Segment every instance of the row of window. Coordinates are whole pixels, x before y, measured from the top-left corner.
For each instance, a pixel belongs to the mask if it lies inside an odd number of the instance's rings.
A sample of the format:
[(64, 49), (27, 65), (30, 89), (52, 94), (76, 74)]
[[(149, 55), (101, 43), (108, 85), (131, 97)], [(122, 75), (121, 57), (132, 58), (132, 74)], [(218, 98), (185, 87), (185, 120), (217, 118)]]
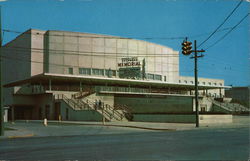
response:
[[(147, 73), (149, 74), (145, 74), (147, 75), (147, 79), (152, 80), (160, 80), (161, 82), (162, 78), (162, 75), (154, 74)], [(164, 76), (164, 81), (166, 81), (166, 76)]]
[[(114, 70), (108, 69), (108, 70), (92, 68), (93, 69), (89, 68), (79, 68), (79, 74), (86, 75), (99, 75), (103, 76), (105, 75), (110, 77), (115, 76), (116, 76), (116, 71)], [(73, 74), (73, 68), (68, 68), (68, 72), (69, 74)]]
[[(116, 76), (116, 70), (107, 69), (103, 70), (105, 69), (87, 68), (79, 68), (79, 74), (86, 75), (90, 75), (109, 76), (109, 77)], [(162, 78), (162, 75), (154, 74), (147, 73), (146, 76), (147, 79), (152, 80), (160, 80), (161, 82)], [(73, 68), (68, 68), (68, 72), (69, 74), (73, 74)], [(164, 76), (164, 81), (166, 81), (166, 76)]]
[[(208, 85), (216, 85), (214, 86), (218, 85), (222, 86), (222, 83), (215, 83), (207, 82)], [(182, 81), (180, 80), (179, 79), (179, 83), (186, 83), (187, 85), (188, 81), (186, 80)], [(188, 83), (193, 84), (194, 84), (194, 81), (191, 81)], [(202, 85), (206, 85), (206, 82), (202, 82)], [(200, 84), (200, 82), (197, 83)]]

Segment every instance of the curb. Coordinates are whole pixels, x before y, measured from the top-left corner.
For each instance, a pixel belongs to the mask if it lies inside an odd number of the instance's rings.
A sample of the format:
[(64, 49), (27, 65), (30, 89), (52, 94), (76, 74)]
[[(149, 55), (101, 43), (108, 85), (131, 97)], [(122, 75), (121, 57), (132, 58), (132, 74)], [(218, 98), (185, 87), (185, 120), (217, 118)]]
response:
[[(168, 129), (154, 128), (142, 127), (138, 126), (126, 125), (111, 125), (103, 124), (105, 125), (101, 124), (94, 124), (78, 123), (62, 122), (57, 123), (59, 124), (65, 124), (80, 125), (90, 125), (101, 126), (120, 127), (132, 128), (143, 129), (147, 130), (160, 131), (176, 131), (176, 129)], [(56, 123), (57, 122), (50, 122), (52, 123)]]
[(35, 135), (33, 134), (27, 134), (27, 135), (13, 136), (8, 136), (7, 138), (11, 139), (24, 138), (33, 137)]
[[(118, 127), (132, 128), (141, 129), (147, 130), (158, 131), (176, 131), (176, 129), (172, 129), (158, 128), (143, 127), (141, 126), (126, 125), (112, 124), (104, 124), (104, 125), (101, 123), (86, 123), (74, 122), (70, 122), (60, 121), (62, 122), (56, 121), (48, 121), (48, 125), (49, 123), (54, 124), (61, 125), (65, 124), (78, 125), (86, 125), (101, 126)], [(39, 120), (33, 121), (34, 120), (29, 120), (29, 122), (36, 123), (42, 123), (44, 122)], [(19, 121), (22, 122), (27, 122), (25, 121)]]

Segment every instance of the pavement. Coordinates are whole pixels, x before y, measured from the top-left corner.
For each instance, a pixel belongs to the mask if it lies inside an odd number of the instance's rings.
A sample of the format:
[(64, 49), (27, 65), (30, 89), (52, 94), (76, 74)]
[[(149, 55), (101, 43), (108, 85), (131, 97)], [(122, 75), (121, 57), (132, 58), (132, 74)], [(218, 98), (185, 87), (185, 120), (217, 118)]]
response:
[(249, 127), (250, 120), (248, 116), (233, 116), (233, 123), (216, 124), (206, 125), (201, 125), (200, 128), (196, 128), (195, 124), (181, 123), (163, 123), (141, 122), (105, 122), (103, 125), (103, 122), (95, 122), (73, 121), (48, 121), (48, 125), (44, 127), (43, 120), (19, 120), (12, 123), (9, 122), (5, 124), (5, 128), (6, 128), (4, 136), (0, 136), (0, 139), (9, 138), (18, 138), (35, 137), (58, 136), (64, 136), (87, 135), (112, 134), (137, 133), (149, 131), (153, 132), (156, 131), (172, 131), (195, 130), (199, 130), (213, 128), (232, 128)]

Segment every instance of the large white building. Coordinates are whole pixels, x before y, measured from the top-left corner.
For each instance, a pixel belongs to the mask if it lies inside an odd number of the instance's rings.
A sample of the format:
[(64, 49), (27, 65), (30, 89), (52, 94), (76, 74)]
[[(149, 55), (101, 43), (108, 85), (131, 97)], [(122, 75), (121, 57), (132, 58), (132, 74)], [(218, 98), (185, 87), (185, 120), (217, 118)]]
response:
[[(39, 119), (46, 118), (50, 119), (77, 120), (100, 120), (103, 116), (108, 120), (118, 120), (115, 115), (114, 112), (120, 117), (130, 114), (130, 119), (139, 120), (143, 120), (143, 118), (138, 118), (144, 115), (188, 114), (193, 116), (194, 112), (193, 100), (194, 98), (194, 81), (193, 77), (184, 77), (179, 75), (179, 52), (168, 47), (144, 41), (106, 35), (60, 31), (44, 31), (31, 29), (21, 34), (14, 40), (4, 45), (3, 50), (4, 82), (5, 86), (4, 95), (4, 105), (12, 107), (12, 115), (17, 119)], [(227, 112), (227, 110), (214, 107), (209, 97), (224, 97), (224, 91), (224, 80), (218, 79), (213, 79), (199, 78), (200, 110), (204, 112)], [(96, 108), (99, 103), (106, 108), (103, 113)], [(171, 121), (171, 119), (166, 119), (162, 121)]]

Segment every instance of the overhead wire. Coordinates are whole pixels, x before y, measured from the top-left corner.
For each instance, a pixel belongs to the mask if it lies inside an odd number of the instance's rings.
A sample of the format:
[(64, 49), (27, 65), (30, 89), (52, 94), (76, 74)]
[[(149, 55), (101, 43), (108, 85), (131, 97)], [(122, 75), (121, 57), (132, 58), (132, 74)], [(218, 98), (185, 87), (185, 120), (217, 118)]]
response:
[[(27, 62), (34, 63), (42, 64), (47, 65), (51, 65), (64, 67), (68, 67), (71, 66), (69, 67), (84, 68), (80, 66), (69, 65), (61, 64), (52, 63), (48, 63), (40, 61), (29, 60), (20, 58), (12, 57), (2, 55), (1, 57), (0, 55), (1, 60), (5, 59), (9, 59), (14, 60)], [(153, 70), (155, 71), (147, 71), (150, 72), (180, 72), (176, 70), (175, 71), (163, 70), (155, 70), (157, 71)], [(186, 72), (192, 72), (190, 71), (183, 71)]]
[(129, 56), (126, 50), (126, 52), (110, 52), (102, 51), (104, 52), (92, 51), (87, 51), (69, 50), (63, 50), (51, 49), (37, 48), (19, 47), (15, 46), (13, 47), (4, 47), (1, 49), (6, 50), (13, 50), (26, 51), (43, 52), (48, 52), (53, 54), (73, 55), (98, 56), (112, 56), (116, 57), (133, 56), (150, 57), (179, 57), (179, 55), (177, 54), (149, 54), (151, 53), (146, 54), (142, 54), (138, 53), (139, 54), (133, 54), (129, 53)]
[[(85, 38), (95, 38), (112, 39), (129, 39), (127, 40), (134, 39), (168, 39), (172, 40), (177, 39), (181, 39), (185, 38), (184, 36), (170, 37), (134, 37), (132, 38), (128, 37), (112, 36), (107, 35), (103, 34), (102, 36), (94, 36), (96, 35), (100, 35), (102, 34), (88, 33), (72, 32), (68, 32), (72, 35), (64, 33), (62, 34), (45, 34), (37, 32), (35, 33), (30, 33), (18, 31), (6, 29), (3, 29), (3, 32), (8, 32), (20, 34), (38, 35), (45, 36), (45, 37), (49, 36), (64, 37), (68, 37)], [(87, 34), (92, 36), (82, 35), (73, 35), (75, 34)], [(53, 33), (53, 30), (49, 30), (47, 31), (52, 31)]]
[(250, 13), (247, 13), (235, 26), (234, 25), (232, 29), (231, 29), (219, 39), (211, 45), (204, 49), (206, 50), (212, 47), (222, 40), (235, 29), (236, 29), (238, 25), (242, 23), (249, 15)]
[(225, 24), (225, 23), (231, 16), (241, 4), (243, 1), (244, 0), (240, 0), (240, 1), (236, 6), (229, 14), (224, 20), (214, 31), (214, 32), (211, 33), (204, 41), (199, 44), (197, 48), (201, 47), (204, 43), (205, 43), (219, 30), (221, 26)]

